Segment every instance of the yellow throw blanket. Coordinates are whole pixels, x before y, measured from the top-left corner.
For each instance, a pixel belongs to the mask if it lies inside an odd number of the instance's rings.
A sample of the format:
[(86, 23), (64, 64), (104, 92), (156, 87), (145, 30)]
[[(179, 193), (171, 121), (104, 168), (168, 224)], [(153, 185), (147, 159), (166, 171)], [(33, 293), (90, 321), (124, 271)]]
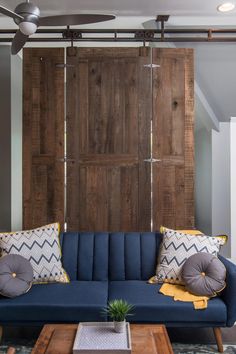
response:
[(194, 295), (187, 291), (183, 285), (178, 285), (166, 283), (164, 283), (161, 287), (159, 291), (161, 293), (165, 295), (174, 297), (175, 302), (176, 301), (182, 301), (193, 302), (194, 307), (197, 311), (199, 309), (203, 309), (207, 308), (208, 304), (209, 297), (204, 296), (200, 296)]

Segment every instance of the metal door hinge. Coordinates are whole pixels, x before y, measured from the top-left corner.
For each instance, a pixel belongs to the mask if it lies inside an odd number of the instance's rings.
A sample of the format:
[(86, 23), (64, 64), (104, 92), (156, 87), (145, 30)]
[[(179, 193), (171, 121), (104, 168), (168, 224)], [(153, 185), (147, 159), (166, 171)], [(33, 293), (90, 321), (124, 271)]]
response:
[(142, 161), (152, 163), (158, 162), (161, 162), (162, 160), (161, 159), (149, 158), (150, 159), (145, 159)]
[(157, 68), (161, 66), (157, 64), (156, 64), (145, 64), (144, 67), (151, 68)]

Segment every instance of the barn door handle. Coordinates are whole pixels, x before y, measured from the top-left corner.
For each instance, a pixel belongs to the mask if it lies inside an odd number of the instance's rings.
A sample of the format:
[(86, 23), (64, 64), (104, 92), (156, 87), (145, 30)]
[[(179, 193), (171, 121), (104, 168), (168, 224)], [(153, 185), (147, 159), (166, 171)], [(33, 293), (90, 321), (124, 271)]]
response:
[(161, 159), (149, 158), (150, 159), (145, 159), (142, 161), (152, 163), (158, 162), (161, 162), (162, 160)]

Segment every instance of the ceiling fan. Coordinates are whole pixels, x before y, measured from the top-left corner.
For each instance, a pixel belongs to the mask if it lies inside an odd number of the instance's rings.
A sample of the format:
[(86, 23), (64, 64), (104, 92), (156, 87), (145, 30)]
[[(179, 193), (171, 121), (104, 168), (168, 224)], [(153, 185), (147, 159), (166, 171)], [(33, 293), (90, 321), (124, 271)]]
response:
[(98, 14), (83, 14), (59, 15), (44, 17), (40, 17), (40, 12), (39, 8), (28, 0), (25, 2), (21, 3), (12, 11), (0, 5), (0, 13), (13, 18), (14, 22), (19, 26), (19, 28), (15, 35), (12, 42), (11, 51), (13, 55), (18, 53), (22, 48), (30, 35), (34, 34), (39, 26), (62, 26), (77, 25), (86, 24), (105, 21), (114, 19), (116, 17), (112, 15)]

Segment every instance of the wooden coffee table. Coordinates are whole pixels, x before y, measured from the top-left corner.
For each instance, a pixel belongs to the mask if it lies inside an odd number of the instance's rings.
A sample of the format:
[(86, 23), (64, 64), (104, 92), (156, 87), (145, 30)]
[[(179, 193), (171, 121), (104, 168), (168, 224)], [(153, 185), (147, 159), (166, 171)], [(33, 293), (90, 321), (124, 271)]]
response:
[[(132, 354), (173, 354), (172, 348), (166, 329), (164, 325), (135, 324), (131, 324)], [(73, 345), (78, 325), (74, 324), (49, 324), (44, 326), (34, 347), (31, 354), (72, 354)]]

